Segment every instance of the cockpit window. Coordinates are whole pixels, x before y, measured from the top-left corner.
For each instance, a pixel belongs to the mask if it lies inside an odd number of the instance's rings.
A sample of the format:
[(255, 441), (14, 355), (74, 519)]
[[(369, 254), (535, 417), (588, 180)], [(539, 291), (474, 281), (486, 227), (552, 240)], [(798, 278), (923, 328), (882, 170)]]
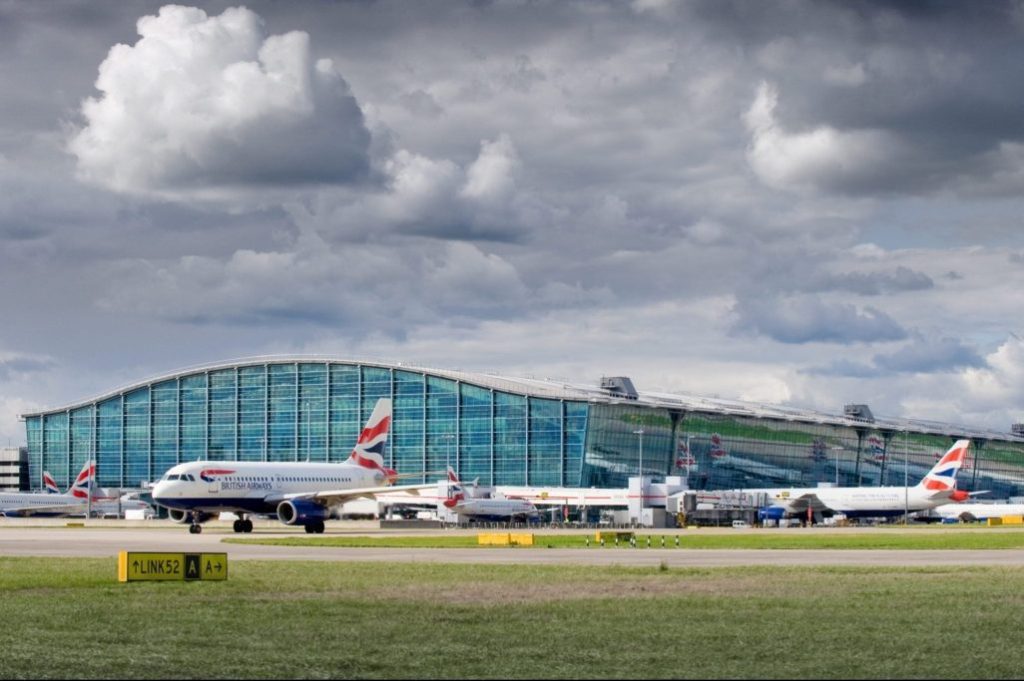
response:
[(179, 475), (177, 474), (170, 474), (166, 477), (168, 481), (174, 481), (179, 479)]

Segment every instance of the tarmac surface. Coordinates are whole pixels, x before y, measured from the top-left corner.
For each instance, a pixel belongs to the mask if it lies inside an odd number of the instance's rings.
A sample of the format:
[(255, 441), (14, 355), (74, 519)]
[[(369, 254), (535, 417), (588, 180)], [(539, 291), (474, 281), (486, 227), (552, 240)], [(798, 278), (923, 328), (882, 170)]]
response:
[[(128, 521), (0, 519), (0, 556), (116, 557), (119, 551), (226, 552), (231, 560), (299, 560), (345, 562), (356, 561), (500, 564), (658, 566), (663, 563), (670, 567), (720, 567), (754, 565), (800, 566), (1024, 566), (1024, 550), (845, 550), (761, 549), (559, 548), (351, 548), (247, 545), (222, 543), (222, 539), (235, 536), (227, 523), (207, 523), (202, 534), (190, 535), (185, 526), (163, 521)], [(327, 535), (373, 536), (477, 533), (473, 530), (380, 530), (375, 523), (329, 523)], [(301, 529), (283, 527), (279, 523), (257, 522), (255, 532), (244, 537), (306, 537)], [(831, 531), (854, 532), (863, 530), (842, 529)]]

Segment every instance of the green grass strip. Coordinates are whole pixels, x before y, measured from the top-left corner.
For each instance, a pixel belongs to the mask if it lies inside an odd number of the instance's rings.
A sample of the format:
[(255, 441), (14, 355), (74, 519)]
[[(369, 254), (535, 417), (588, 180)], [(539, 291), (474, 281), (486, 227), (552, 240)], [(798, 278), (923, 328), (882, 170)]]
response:
[(115, 559), (0, 558), (0, 644), (3, 678), (885, 678), (1020, 678), (1024, 666), (1024, 647), (1012, 644), (1024, 599), (1024, 568), (748, 568), (692, 569), (236, 561), (227, 582), (118, 584)]
[[(1014, 549), (1024, 548), (1024, 530), (979, 532), (909, 530), (902, 532), (873, 531), (865, 532), (835, 532), (819, 533), (794, 529), (786, 532), (738, 532), (734, 534), (702, 534), (698, 531), (677, 535), (637, 534), (637, 549), (646, 549), (648, 536), (651, 540), (650, 548), (662, 548), (662, 537), (665, 541), (664, 548), (695, 549), (887, 549), (897, 550)], [(466, 548), (479, 546), (476, 535), (375, 537), (367, 536), (327, 536), (278, 538), (232, 537), (224, 539), (225, 543), (295, 546), (399, 548)], [(554, 548), (586, 548), (588, 536), (590, 550), (636, 550), (625, 541), (618, 545), (608, 541), (603, 548), (595, 542), (593, 535), (551, 535), (537, 534), (532, 547), (519, 547), (524, 550)], [(494, 547), (480, 546), (483, 551)]]

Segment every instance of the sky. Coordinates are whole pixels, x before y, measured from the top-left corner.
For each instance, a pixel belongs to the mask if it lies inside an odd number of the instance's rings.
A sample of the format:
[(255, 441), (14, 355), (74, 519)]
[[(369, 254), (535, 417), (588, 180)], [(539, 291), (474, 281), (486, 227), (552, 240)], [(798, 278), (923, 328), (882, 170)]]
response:
[(142, 1), (0, 1), (0, 442), (24, 444), (22, 413), (63, 405), (187, 366), (259, 355), (312, 354), (597, 384), (602, 376), (629, 375), (638, 389), (723, 397), (842, 413), (844, 403), (866, 403), (879, 415), (931, 419), (1004, 431), (1024, 419), (1024, 199), (1024, 2), (595, 1), (299, 1), (171, 5)]

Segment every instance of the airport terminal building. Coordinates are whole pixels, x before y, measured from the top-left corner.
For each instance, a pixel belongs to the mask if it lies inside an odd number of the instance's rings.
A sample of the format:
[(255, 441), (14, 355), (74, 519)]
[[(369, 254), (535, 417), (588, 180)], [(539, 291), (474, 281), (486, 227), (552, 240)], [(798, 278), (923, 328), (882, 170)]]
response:
[(90, 457), (96, 460), (100, 486), (135, 487), (160, 478), (175, 463), (199, 460), (258, 461), (343, 461), (348, 457), (365, 420), (381, 396), (393, 399), (393, 422), (385, 456), (388, 465), (409, 477), (402, 482), (430, 482), (440, 478), (449, 462), (465, 480), (480, 479), (480, 484), (583, 487), (626, 487), (629, 476), (685, 476), (694, 489), (811, 486), (824, 482), (846, 486), (916, 483), (955, 439), (972, 439), (971, 457), (959, 476), (960, 488), (992, 490), (991, 498), (1024, 497), (1024, 431), (1017, 425), (1002, 433), (937, 422), (875, 417), (867, 405), (849, 405), (835, 414), (684, 395), (637, 391), (627, 377), (604, 378), (594, 386), (375, 362), (304, 356), (256, 358), (197, 367), (157, 377), (57, 409), (25, 414), (31, 486), (39, 488), (42, 470), (50, 471), (63, 487)]

